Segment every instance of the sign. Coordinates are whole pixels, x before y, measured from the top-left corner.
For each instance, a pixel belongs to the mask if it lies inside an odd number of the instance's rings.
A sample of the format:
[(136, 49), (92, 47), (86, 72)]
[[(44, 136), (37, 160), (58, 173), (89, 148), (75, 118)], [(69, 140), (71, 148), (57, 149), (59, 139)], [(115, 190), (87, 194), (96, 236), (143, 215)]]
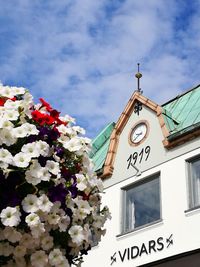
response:
[(139, 257), (141, 257), (145, 255), (149, 255), (153, 253), (159, 252), (165, 249), (167, 249), (171, 246), (173, 245), (173, 234), (171, 234), (168, 238), (160, 237), (159, 237), (155, 240), (149, 240), (149, 241), (138, 246), (136, 245), (130, 246), (132, 247), (125, 248), (114, 253), (111, 257), (111, 261), (110, 265), (114, 265), (114, 263), (121, 262), (119, 263), (124, 263), (127, 261), (133, 260)]
[(141, 149), (139, 152), (135, 152), (132, 154), (130, 154), (127, 160), (127, 169), (131, 168), (129, 167), (134, 167), (138, 162), (140, 165), (143, 161), (147, 161), (149, 157), (151, 151), (151, 147), (150, 146), (146, 146), (146, 147)]

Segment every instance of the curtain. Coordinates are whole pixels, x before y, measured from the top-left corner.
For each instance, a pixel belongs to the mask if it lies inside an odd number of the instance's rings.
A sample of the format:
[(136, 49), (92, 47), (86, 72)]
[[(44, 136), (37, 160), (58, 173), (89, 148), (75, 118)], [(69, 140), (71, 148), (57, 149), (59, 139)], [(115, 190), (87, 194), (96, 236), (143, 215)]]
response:
[(128, 219), (127, 217), (128, 221), (128, 230), (131, 230), (135, 228), (135, 206), (133, 198), (130, 197), (128, 203), (128, 213), (127, 215)]

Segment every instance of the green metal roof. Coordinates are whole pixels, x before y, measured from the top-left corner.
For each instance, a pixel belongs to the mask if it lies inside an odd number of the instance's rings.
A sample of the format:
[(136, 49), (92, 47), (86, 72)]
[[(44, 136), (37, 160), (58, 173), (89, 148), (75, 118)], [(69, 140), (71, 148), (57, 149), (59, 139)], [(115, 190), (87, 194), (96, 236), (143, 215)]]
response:
[(200, 85), (199, 85), (189, 91), (185, 92), (184, 94), (180, 95), (163, 105), (163, 115), (165, 120), (166, 126), (167, 126), (170, 133), (170, 136), (173, 135), (191, 130), (191, 126), (193, 129), (195, 128), (199, 125), (200, 121)]
[(92, 144), (92, 149), (90, 153), (90, 158), (92, 159), (95, 166), (95, 171), (99, 172), (102, 168), (106, 157), (109, 146), (110, 140), (110, 136), (112, 132), (115, 125), (114, 121), (113, 123), (108, 124), (99, 134), (93, 141)]

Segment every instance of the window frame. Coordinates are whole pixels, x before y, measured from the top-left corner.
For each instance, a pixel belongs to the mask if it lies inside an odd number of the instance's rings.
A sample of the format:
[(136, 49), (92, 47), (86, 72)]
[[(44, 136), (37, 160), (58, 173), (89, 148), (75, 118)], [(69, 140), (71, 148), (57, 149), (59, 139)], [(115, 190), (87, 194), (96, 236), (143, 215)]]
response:
[[(186, 161), (187, 183), (187, 189), (188, 207), (188, 211), (193, 210), (200, 208), (200, 203), (197, 205), (195, 205), (195, 201), (193, 187), (194, 187), (193, 182), (193, 173), (192, 164), (198, 161), (200, 162), (200, 156), (199, 154), (187, 159)], [(200, 201), (200, 194), (199, 196), (199, 203)]]
[[(161, 180), (161, 175), (160, 171), (158, 172), (157, 172), (134, 182), (122, 187), (121, 190), (121, 200), (122, 198), (121, 205), (121, 227), (120, 231), (121, 233), (120, 235), (126, 234), (140, 229), (145, 228), (152, 225), (156, 224), (162, 221), (162, 207)], [(158, 179), (159, 185), (159, 195), (160, 205), (159, 210), (160, 214), (159, 219), (156, 220), (149, 223), (144, 224), (140, 226), (138, 226), (132, 229), (127, 230), (125, 229), (126, 223), (126, 199), (126, 194), (129, 189), (132, 189), (140, 185), (153, 181), (151, 180)]]

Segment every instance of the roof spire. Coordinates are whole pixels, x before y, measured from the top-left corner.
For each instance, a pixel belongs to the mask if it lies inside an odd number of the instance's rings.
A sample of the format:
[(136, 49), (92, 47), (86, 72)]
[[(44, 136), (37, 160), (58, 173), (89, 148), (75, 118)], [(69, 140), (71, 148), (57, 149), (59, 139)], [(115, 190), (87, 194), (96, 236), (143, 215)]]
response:
[(138, 72), (135, 74), (135, 78), (136, 77), (138, 81), (137, 82), (137, 92), (141, 93), (142, 95), (143, 92), (140, 87), (140, 79), (142, 76), (143, 75), (139, 72), (140, 68), (139, 70), (140, 64), (141, 63), (136, 64), (138, 65)]

